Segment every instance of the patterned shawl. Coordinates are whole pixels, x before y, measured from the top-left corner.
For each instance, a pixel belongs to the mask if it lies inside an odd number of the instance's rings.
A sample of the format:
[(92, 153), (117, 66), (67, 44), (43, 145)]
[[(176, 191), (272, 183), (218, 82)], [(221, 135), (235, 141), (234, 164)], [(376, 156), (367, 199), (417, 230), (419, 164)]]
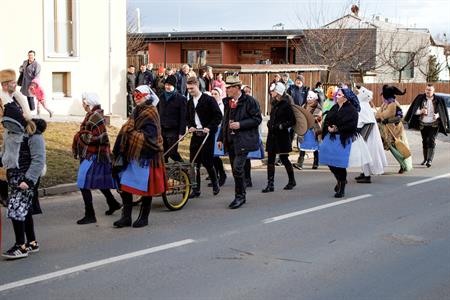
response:
[(125, 158), (127, 162), (136, 161), (142, 166), (150, 165), (152, 167), (159, 167), (164, 164), (163, 155), (163, 140), (161, 135), (161, 131), (159, 115), (156, 108), (151, 104), (152, 100), (147, 100), (146, 102), (137, 106), (127, 121), (122, 127), (116, 140), (113, 151), (114, 156), (117, 157), (121, 155)]
[(110, 154), (111, 152), (109, 138), (107, 132), (103, 115), (103, 111), (100, 106), (95, 106), (91, 111), (87, 113), (80, 127), (80, 130), (75, 135), (73, 140), (72, 151), (75, 159), (91, 159), (95, 154), (98, 161), (107, 163), (111, 162)]

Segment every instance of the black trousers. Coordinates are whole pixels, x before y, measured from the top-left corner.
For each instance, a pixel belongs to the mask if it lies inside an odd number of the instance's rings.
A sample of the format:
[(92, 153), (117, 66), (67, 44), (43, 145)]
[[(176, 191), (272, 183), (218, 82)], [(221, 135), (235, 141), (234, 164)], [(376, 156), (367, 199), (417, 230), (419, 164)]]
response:
[(134, 103), (133, 94), (129, 93), (127, 95), (127, 117), (129, 117), (130, 116), (132, 112), (134, 107)]
[(422, 142), (423, 148), (430, 148), (434, 149), (435, 147), (435, 143), (436, 137), (438, 133), (439, 127), (427, 126), (425, 126), (420, 130), (422, 138)]
[(230, 161), (232, 168), (233, 177), (235, 182), (235, 197), (245, 197), (246, 193), (245, 183), (244, 185), (245, 175), (244, 168), (247, 158), (248, 152), (235, 153), (233, 144), (230, 142), (229, 149), (229, 155)]
[[(292, 165), (288, 157), (289, 157), (289, 154), (279, 154), (279, 158), (282, 163), (285, 167)], [(275, 164), (276, 156), (277, 154), (273, 152), (268, 152), (268, 162), (267, 160), (268, 165), (273, 165)]]
[(244, 167), (245, 176), (245, 180), (252, 182), (251, 181), (251, 161), (250, 159), (246, 159)]
[[(93, 202), (92, 193), (90, 189), (80, 189), (83, 199), (84, 203), (87, 205), (92, 205)], [(109, 204), (112, 202), (116, 202), (115, 198), (112, 193), (110, 189), (100, 189), (101, 193), (104, 195), (107, 200), (108, 205)]]
[(35, 104), (34, 97), (27, 97), (28, 102), (30, 110), (30, 111), (34, 111), (35, 109)]
[(15, 235), (16, 243), (17, 245), (21, 245), (25, 244), (25, 236), (26, 234), (27, 242), (31, 242), (36, 240), (34, 229), (34, 223), (32, 215), (32, 213), (28, 213), (28, 215), (26, 216), (24, 221), (12, 220), (13, 227)]
[(172, 145), (176, 144), (165, 157), (165, 162), (168, 162), (169, 157), (170, 158), (175, 161), (182, 162), (183, 160), (181, 156), (178, 151), (178, 146), (177, 142), (179, 138), (178, 135), (178, 130), (162, 129), (163, 144), (164, 152), (166, 152)]
[(337, 167), (329, 166), (330, 171), (331, 171), (337, 180), (338, 181), (345, 181), (347, 177), (347, 172), (346, 168), (341, 168)]
[(217, 183), (217, 174), (213, 164), (214, 152), (214, 141), (215, 139), (214, 134), (211, 133), (205, 142), (201, 150), (196, 158), (195, 157), (201, 146), (205, 136), (204, 134), (194, 133), (191, 139), (190, 148), (190, 159), (191, 163), (195, 159), (196, 181), (197, 185), (195, 189), (199, 193), (201, 184), (200, 179), (200, 168), (202, 164), (207, 171), (213, 185)]
[(220, 177), (225, 175), (225, 172), (223, 162), (221, 158), (219, 157), (214, 157), (213, 160), (213, 164), (216, 171), (219, 176)]

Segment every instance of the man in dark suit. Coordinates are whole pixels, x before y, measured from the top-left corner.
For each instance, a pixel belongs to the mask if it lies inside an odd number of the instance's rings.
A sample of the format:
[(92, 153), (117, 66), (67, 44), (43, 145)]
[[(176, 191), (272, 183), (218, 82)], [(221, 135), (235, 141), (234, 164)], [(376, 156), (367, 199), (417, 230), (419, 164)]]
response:
[(140, 67), (140, 71), (136, 74), (136, 87), (140, 86), (141, 85), (147, 85), (150, 87), (152, 87), (152, 74), (147, 70), (146, 65), (142, 64)]
[(215, 134), (222, 120), (222, 114), (216, 100), (212, 97), (200, 92), (198, 78), (192, 77), (187, 80), (186, 88), (190, 96), (187, 105), (187, 124), (190, 132), (193, 133), (190, 146), (190, 160), (193, 161), (196, 154), (202, 145), (205, 137), (209, 132), (209, 135), (204, 144), (199, 154), (195, 160), (196, 168), (196, 179), (197, 183), (190, 196), (191, 198), (200, 196), (200, 164), (205, 167), (211, 180), (214, 195), (218, 194), (220, 190), (218, 183), (217, 174), (213, 165)]

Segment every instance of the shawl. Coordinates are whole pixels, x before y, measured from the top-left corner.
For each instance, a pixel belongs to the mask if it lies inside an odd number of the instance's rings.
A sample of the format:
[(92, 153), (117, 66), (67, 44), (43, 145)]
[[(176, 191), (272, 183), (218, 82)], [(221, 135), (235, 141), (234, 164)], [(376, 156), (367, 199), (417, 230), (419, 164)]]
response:
[(159, 115), (156, 108), (152, 104), (152, 100), (147, 100), (146, 102), (137, 106), (127, 121), (122, 127), (118, 135), (114, 146), (113, 153), (116, 158), (123, 156), (127, 162), (136, 161), (142, 166), (149, 165), (153, 167), (159, 167), (164, 165), (163, 152), (163, 140), (161, 135), (161, 131)]
[(99, 105), (94, 107), (91, 111), (87, 113), (80, 127), (80, 130), (75, 134), (72, 145), (72, 150), (74, 158), (82, 160), (85, 159), (91, 160), (95, 155), (97, 161), (107, 163), (111, 162), (110, 154), (111, 152), (109, 138), (107, 132), (103, 115), (103, 111)]

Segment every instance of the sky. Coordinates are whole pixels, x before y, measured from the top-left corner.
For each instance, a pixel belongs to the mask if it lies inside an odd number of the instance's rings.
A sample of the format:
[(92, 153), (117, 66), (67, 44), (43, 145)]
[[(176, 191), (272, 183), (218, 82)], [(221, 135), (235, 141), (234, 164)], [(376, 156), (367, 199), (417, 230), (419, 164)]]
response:
[(141, 32), (201, 31), (236, 30), (270, 30), (276, 24), (283, 23), (285, 29), (303, 29), (320, 26), (350, 12), (351, 4), (358, 4), (360, 8), (360, 16), (370, 19), (377, 15), (387, 18), (392, 22), (412, 27), (428, 28), (433, 36), (445, 33), (450, 37), (450, 0), (370, 0), (356, 0), (352, 1), (346, 0), (313, 1), (309, 0), (209, 0), (128, 0), (128, 17), (134, 15), (135, 9), (140, 7), (141, 19)]

